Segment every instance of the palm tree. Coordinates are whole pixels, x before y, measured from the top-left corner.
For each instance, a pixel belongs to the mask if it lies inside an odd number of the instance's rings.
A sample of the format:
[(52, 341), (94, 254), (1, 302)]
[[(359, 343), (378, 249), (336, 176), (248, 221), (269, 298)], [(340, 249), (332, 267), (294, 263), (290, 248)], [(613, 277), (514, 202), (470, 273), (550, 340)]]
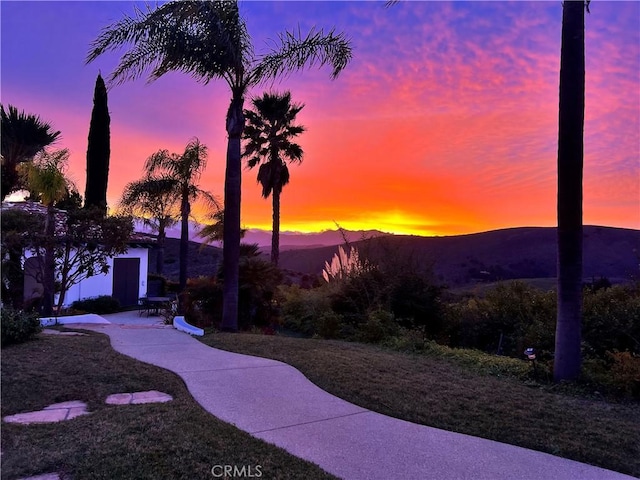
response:
[[(203, 226), (198, 233), (198, 236), (204, 239), (203, 248), (206, 243), (218, 242), (222, 242), (224, 238), (224, 209), (217, 209), (208, 215), (207, 219), (212, 222)], [(241, 229), (240, 235), (242, 239), (246, 233), (246, 229)]]
[(243, 112), (244, 97), (250, 88), (268, 80), (281, 77), (290, 72), (309, 66), (330, 64), (334, 78), (344, 69), (352, 56), (349, 41), (341, 34), (312, 29), (306, 37), (290, 32), (279, 35), (279, 45), (264, 55), (256, 56), (244, 19), (240, 15), (238, 1), (173, 1), (147, 11), (136, 10), (135, 17), (128, 16), (104, 29), (91, 46), (87, 61), (91, 62), (104, 53), (128, 45), (132, 45), (110, 77), (111, 81), (119, 83), (135, 79), (148, 71), (150, 82), (170, 71), (181, 71), (206, 84), (214, 79), (224, 79), (231, 91), (231, 99), (226, 118), (226, 129), (228, 137), (224, 199), (225, 203), (223, 265), (225, 271), (223, 315), (222, 325), (225, 330), (237, 331), (240, 240), (241, 168), (241, 138), (245, 123)]
[(157, 243), (156, 272), (162, 276), (164, 264), (164, 248), (166, 236), (166, 229), (178, 223), (180, 212), (178, 207), (177, 180), (166, 176), (148, 176), (144, 178), (127, 184), (118, 205), (118, 210), (126, 215), (130, 215), (141, 218), (144, 224), (149, 227), (158, 234)]
[(555, 381), (574, 380), (579, 376), (581, 365), (582, 258), (582, 195), (583, 143), (585, 96), (585, 45), (584, 41), (585, 23), (584, 11), (589, 8), (589, 1), (564, 1), (563, 8), (559, 98), (558, 175), (557, 209), (558, 221), (558, 293), (554, 367), (554, 377)]
[(31, 161), (34, 156), (59, 139), (61, 131), (53, 131), (51, 124), (42, 121), (38, 115), (27, 114), (23, 111), (18, 111), (16, 107), (9, 105), (7, 111), (0, 103), (1, 154), (2, 158), (1, 169), (1, 183), (0, 187), (2, 200), (12, 192), (20, 188), (20, 178), (17, 171), (17, 167), (20, 163)]
[(207, 156), (207, 147), (194, 137), (187, 145), (182, 155), (170, 153), (166, 150), (161, 150), (148, 157), (144, 167), (149, 176), (160, 175), (173, 181), (173, 191), (180, 204), (181, 232), (179, 259), (180, 263), (179, 282), (181, 291), (186, 287), (187, 277), (187, 270), (189, 231), (188, 223), (191, 211), (191, 204), (199, 198), (204, 200), (211, 206), (218, 208), (218, 202), (212, 194), (199, 188), (197, 183), (206, 166)]
[(286, 161), (302, 163), (303, 151), (300, 145), (292, 142), (293, 138), (305, 131), (303, 126), (293, 124), (297, 115), (303, 108), (304, 104), (292, 104), (291, 99), (291, 93), (287, 91), (283, 94), (275, 94), (267, 93), (252, 100), (255, 111), (248, 110), (244, 112), (247, 122), (244, 132), (244, 137), (247, 141), (243, 155), (248, 158), (247, 164), (250, 169), (260, 164), (257, 179), (262, 187), (262, 196), (267, 199), (271, 193), (273, 206), (271, 260), (274, 265), (278, 266), (279, 252), (280, 205), (280, 197), (284, 186), (288, 184), (290, 176)]
[(39, 198), (42, 204), (47, 207), (44, 230), (45, 242), (43, 269), (43, 295), (42, 314), (49, 317), (53, 312), (55, 288), (55, 247), (56, 225), (54, 204), (65, 198), (70, 188), (70, 184), (63, 173), (64, 166), (68, 159), (69, 151), (65, 149), (49, 154), (41, 152), (34, 161), (24, 164), (21, 170), (23, 181), (31, 193)]

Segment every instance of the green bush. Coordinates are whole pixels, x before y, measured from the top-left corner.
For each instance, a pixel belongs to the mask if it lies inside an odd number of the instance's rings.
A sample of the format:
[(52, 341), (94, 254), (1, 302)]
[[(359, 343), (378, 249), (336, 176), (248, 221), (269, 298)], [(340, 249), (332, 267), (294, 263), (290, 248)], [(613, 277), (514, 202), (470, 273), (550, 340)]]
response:
[(42, 330), (39, 318), (36, 312), (28, 313), (24, 311), (15, 309), (4, 305), (0, 312), (1, 324), (1, 346), (12, 344), (21, 343), (27, 341)]
[(71, 309), (84, 312), (98, 314), (107, 314), (119, 312), (121, 308), (119, 300), (114, 297), (105, 295), (76, 301), (71, 304)]
[(238, 323), (240, 328), (246, 330), (253, 326), (263, 327), (270, 326), (275, 326), (278, 317), (277, 310), (276, 291), (283, 278), (281, 271), (270, 262), (266, 261), (254, 254), (249, 250), (248, 254), (240, 257), (239, 274), (239, 288)]
[(194, 279), (189, 279), (185, 290), (181, 296), (181, 300), (186, 321), (198, 327), (205, 327), (218, 326), (222, 317), (222, 296), (223, 298), (222, 285), (213, 277), (201, 277)]
[(341, 316), (330, 310), (323, 312), (314, 320), (314, 335), (327, 339), (334, 339), (343, 337), (344, 333), (342, 327), (343, 320)]
[(586, 355), (606, 358), (607, 352), (620, 351), (630, 351), (640, 355), (640, 283), (631, 285), (618, 285), (608, 288), (603, 288), (593, 291), (589, 289), (585, 290), (583, 306), (583, 339)]
[(487, 292), (484, 298), (473, 298), (449, 305), (447, 309), (448, 320), (445, 327), (450, 346), (465, 348), (473, 348), (492, 353), (498, 353), (520, 358), (525, 348), (534, 347), (543, 354), (550, 354), (554, 348), (556, 301), (554, 291), (543, 292), (519, 280), (502, 284)]
[(329, 285), (314, 289), (303, 289), (296, 285), (290, 286), (280, 286), (278, 291), (277, 298), (284, 327), (291, 330), (301, 333), (306, 336), (320, 335), (335, 339), (340, 329), (339, 322), (334, 333), (333, 323), (340, 317), (333, 317), (334, 313), (331, 309), (328, 293)]
[(357, 340), (367, 343), (379, 343), (387, 338), (392, 337), (398, 332), (399, 327), (394, 317), (389, 311), (378, 309), (368, 313), (367, 321), (361, 324), (358, 329)]

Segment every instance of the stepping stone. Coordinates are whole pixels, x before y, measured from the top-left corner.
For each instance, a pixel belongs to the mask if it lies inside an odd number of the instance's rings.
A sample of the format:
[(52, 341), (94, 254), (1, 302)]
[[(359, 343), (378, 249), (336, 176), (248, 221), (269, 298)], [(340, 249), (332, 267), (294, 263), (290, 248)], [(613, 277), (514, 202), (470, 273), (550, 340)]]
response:
[(113, 394), (108, 396), (105, 401), (106, 404), (121, 405), (127, 405), (131, 403), (132, 397), (132, 393), (119, 393)]
[(133, 404), (156, 403), (162, 403), (174, 400), (171, 396), (165, 393), (157, 391), (147, 391), (145, 392), (121, 393), (109, 395), (105, 401), (106, 404), (123, 405)]
[(61, 476), (59, 474), (55, 473), (48, 473), (46, 474), (42, 474), (34, 476), (18, 479), (21, 480), (61, 480)]
[(59, 330), (47, 329), (43, 329), (41, 333), (51, 335), (73, 336), (86, 336), (86, 334), (78, 332), (58, 331)]
[(148, 391), (146, 392), (137, 392), (133, 393), (133, 398), (131, 402), (132, 404), (155, 403), (162, 403), (167, 402), (173, 400), (171, 396), (165, 393), (157, 391)]
[(5, 416), (3, 420), (8, 423), (30, 424), (39, 423), (50, 423), (68, 420), (90, 413), (86, 410), (87, 406), (84, 402), (78, 401), (68, 401), (50, 405), (39, 411), (27, 412), (13, 415)]

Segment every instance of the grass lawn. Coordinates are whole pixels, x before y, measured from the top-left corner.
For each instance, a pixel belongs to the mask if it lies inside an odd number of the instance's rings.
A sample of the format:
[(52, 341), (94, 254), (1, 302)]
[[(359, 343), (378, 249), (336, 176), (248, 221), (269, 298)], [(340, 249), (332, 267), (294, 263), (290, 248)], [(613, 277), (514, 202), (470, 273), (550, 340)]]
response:
[[(36, 340), (2, 349), (1, 416), (41, 409), (50, 404), (71, 400), (85, 401), (91, 414), (60, 423), (33, 425), (3, 424), (1, 432), (2, 467), (1, 479), (13, 479), (41, 473), (57, 472), (70, 475), (74, 480), (87, 479), (213, 479), (211, 470), (214, 465), (251, 466), (255, 476), (259, 464), (262, 477), (271, 479), (334, 478), (314, 465), (292, 456), (283, 450), (256, 439), (207, 413), (191, 397), (181, 379), (173, 373), (132, 359), (116, 352), (110, 347), (108, 336), (92, 333), (88, 336), (39, 336)], [(169, 403), (120, 406), (103, 404), (108, 394), (146, 390), (159, 390), (172, 395), (175, 399)]]
[(214, 333), (200, 338), (204, 343), (222, 349), (280, 360), (296, 367), (313, 382), (327, 391), (350, 402), (380, 413), (417, 423), (486, 438), (545, 452), (640, 477), (640, 403), (615, 403), (565, 390), (561, 391), (516, 379), (489, 375), (454, 360), (426, 354), (412, 354), (386, 350), (375, 346), (335, 341), (243, 334)]

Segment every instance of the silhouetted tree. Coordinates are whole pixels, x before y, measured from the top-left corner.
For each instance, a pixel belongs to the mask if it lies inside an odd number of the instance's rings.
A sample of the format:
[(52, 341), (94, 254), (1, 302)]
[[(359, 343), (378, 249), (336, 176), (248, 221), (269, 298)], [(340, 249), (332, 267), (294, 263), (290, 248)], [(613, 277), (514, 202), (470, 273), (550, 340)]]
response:
[(44, 226), (45, 243), (44, 247), (43, 272), (43, 292), (42, 313), (45, 317), (52, 315), (53, 311), (55, 288), (55, 240), (56, 232), (55, 203), (65, 198), (67, 194), (69, 183), (62, 171), (68, 159), (69, 151), (65, 149), (51, 154), (42, 153), (32, 162), (25, 164), (22, 172), (24, 177), (24, 184), (28, 186), (30, 192), (34, 192), (39, 196), (40, 200), (47, 208), (47, 213)]
[(225, 272), (223, 318), (222, 327), (226, 330), (237, 330), (240, 244), (241, 164), (241, 138), (245, 123), (243, 112), (244, 97), (250, 88), (263, 82), (309, 66), (331, 64), (334, 79), (352, 58), (349, 41), (341, 34), (337, 35), (332, 31), (327, 34), (312, 29), (306, 37), (287, 32), (279, 36), (279, 44), (268, 53), (256, 57), (246, 23), (240, 14), (237, 1), (220, 1), (172, 1), (148, 11), (137, 10), (134, 17), (128, 16), (103, 30), (102, 34), (93, 42), (87, 60), (91, 62), (104, 53), (126, 45), (132, 45), (110, 77), (112, 81), (122, 82), (135, 79), (149, 71), (149, 80), (155, 80), (170, 71), (181, 71), (189, 74), (205, 84), (214, 79), (224, 79), (231, 91), (231, 102), (225, 119), (228, 138), (224, 199), (225, 203), (223, 265)]
[(248, 157), (247, 163), (250, 169), (260, 164), (257, 179), (262, 187), (262, 197), (267, 198), (272, 194), (272, 235), (271, 258), (272, 263), (277, 266), (279, 258), (280, 202), (283, 187), (288, 184), (290, 176), (286, 161), (301, 163), (303, 158), (303, 149), (291, 140), (306, 130), (303, 126), (294, 124), (297, 115), (305, 105), (292, 103), (290, 91), (283, 94), (274, 94), (266, 93), (252, 100), (254, 110), (244, 110), (247, 121), (243, 137), (247, 140), (243, 156)]
[(96, 80), (93, 102), (94, 103), (91, 117), (88, 140), (86, 178), (85, 199), (85, 208), (97, 207), (106, 215), (107, 203), (107, 190), (110, 154), (110, 118), (107, 101), (107, 92), (104, 81), (99, 73)]
[[(214, 223), (207, 224), (202, 227), (198, 233), (198, 236), (204, 239), (203, 248), (206, 243), (217, 242), (222, 242), (224, 238), (224, 209), (218, 209), (208, 215), (208, 219)], [(243, 238), (246, 232), (246, 229), (241, 229), (241, 238)]]
[(590, 1), (563, 1), (562, 35), (560, 69), (559, 105), (558, 166), (558, 191), (557, 195), (558, 235), (558, 298), (554, 366), (554, 377), (555, 381), (574, 380), (579, 376), (581, 367), (582, 279), (582, 245), (583, 239), (582, 208), (583, 143), (585, 96), (585, 45), (584, 36), (585, 26), (584, 13)]
[(60, 138), (60, 131), (53, 131), (52, 126), (48, 123), (42, 121), (38, 115), (27, 114), (23, 111), (18, 111), (16, 107), (9, 105), (7, 110), (0, 104), (0, 111), (1, 123), (0, 127), (1, 137), (1, 185), (0, 185), (2, 200), (9, 194), (21, 188), (20, 177), (17, 171), (17, 167), (20, 163), (31, 161), (33, 157)]
[(157, 241), (156, 272), (162, 276), (164, 264), (164, 248), (166, 236), (166, 229), (176, 224), (180, 216), (178, 186), (178, 180), (167, 176), (155, 177), (148, 175), (144, 178), (126, 185), (118, 206), (120, 212), (138, 217), (149, 227), (158, 234)]
[(207, 147), (195, 138), (190, 141), (182, 155), (170, 153), (166, 150), (161, 150), (152, 155), (146, 160), (145, 169), (149, 176), (159, 175), (173, 181), (173, 191), (180, 204), (181, 232), (179, 257), (180, 263), (179, 282), (181, 292), (186, 287), (187, 273), (189, 230), (188, 223), (191, 211), (191, 204), (199, 198), (203, 199), (211, 206), (217, 208), (218, 204), (214, 196), (198, 187), (197, 183), (206, 166), (207, 156)]

